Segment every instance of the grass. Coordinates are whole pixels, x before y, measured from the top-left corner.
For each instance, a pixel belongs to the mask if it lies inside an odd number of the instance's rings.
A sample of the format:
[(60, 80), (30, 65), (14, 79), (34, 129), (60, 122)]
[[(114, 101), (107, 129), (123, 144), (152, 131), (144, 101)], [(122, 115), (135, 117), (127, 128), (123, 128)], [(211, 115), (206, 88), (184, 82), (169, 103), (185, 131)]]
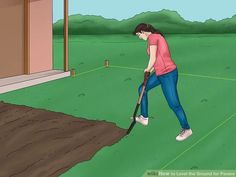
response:
[[(234, 131), (236, 127), (235, 90), (236, 86), (235, 57), (236, 35), (172, 35), (167, 37), (172, 56), (178, 67), (179, 72), (179, 80), (178, 87), (180, 100), (184, 108), (193, 131), (193, 136), (185, 142), (176, 142), (175, 137), (180, 129), (177, 119), (168, 106), (160, 88), (156, 88), (149, 93), (149, 104), (150, 124), (147, 128), (137, 124), (129, 135), (113, 146), (104, 148), (95, 155), (92, 160), (76, 165), (60, 177), (122, 177), (134, 177), (142, 176), (147, 169), (235, 169), (236, 160), (234, 156), (236, 145), (234, 138)], [(137, 99), (137, 89), (143, 78), (143, 70), (147, 64), (146, 43), (128, 35), (115, 35), (111, 36), (71, 36), (69, 44), (69, 69), (76, 68), (76, 77), (67, 78), (0, 95), (0, 99), (10, 103), (21, 104), (41, 108), (96, 120), (105, 120), (113, 122), (123, 128), (128, 128), (131, 122), (129, 118), (133, 113)], [(62, 56), (63, 39), (57, 35), (54, 39), (54, 64), (56, 68), (62, 67)], [(104, 68), (102, 63), (108, 58), (112, 67)]]

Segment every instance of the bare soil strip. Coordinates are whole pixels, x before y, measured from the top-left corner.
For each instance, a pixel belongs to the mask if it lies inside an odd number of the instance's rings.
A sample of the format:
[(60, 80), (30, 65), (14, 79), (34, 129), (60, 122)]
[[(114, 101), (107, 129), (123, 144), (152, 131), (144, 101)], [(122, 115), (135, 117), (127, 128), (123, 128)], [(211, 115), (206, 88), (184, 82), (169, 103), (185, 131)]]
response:
[(0, 177), (24, 177), (28, 176), (33, 177), (55, 177), (60, 175), (78, 163), (85, 161), (90, 160), (98, 150), (105, 146), (110, 146), (117, 142), (126, 135), (126, 130), (118, 127), (115, 124), (104, 121), (97, 121), (80, 118), (76, 118), (72, 116), (61, 113), (46, 111), (48, 110), (36, 109), (25, 106), (14, 105), (2, 102), (0, 102)]

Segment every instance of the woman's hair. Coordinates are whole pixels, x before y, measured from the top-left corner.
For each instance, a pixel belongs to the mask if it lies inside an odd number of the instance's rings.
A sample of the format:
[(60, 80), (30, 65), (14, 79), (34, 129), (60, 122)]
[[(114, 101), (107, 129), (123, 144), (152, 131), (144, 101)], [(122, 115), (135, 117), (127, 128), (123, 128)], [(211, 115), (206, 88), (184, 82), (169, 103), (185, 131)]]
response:
[(136, 35), (136, 33), (141, 33), (141, 31), (150, 32), (155, 34), (159, 34), (163, 36), (164, 37), (163, 33), (159, 30), (154, 28), (151, 24), (141, 23), (139, 24), (138, 24), (133, 32), (133, 35)]

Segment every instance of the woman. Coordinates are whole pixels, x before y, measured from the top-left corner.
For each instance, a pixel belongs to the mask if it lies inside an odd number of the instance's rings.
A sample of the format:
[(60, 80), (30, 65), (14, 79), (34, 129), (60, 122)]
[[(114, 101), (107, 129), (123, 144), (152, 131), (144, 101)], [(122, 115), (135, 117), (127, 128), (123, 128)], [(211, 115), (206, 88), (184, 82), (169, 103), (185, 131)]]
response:
[[(143, 125), (148, 125), (148, 96), (147, 98), (148, 91), (152, 89), (157, 86), (161, 85), (163, 93), (168, 103), (169, 107), (173, 110), (177, 117), (182, 128), (181, 132), (177, 135), (176, 140), (178, 141), (182, 141), (186, 139), (191, 136), (192, 132), (189, 125), (184, 111), (180, 103), (177, 90), (178, 72), (176, 65), (173, 61), (171, 57), (168, 45), (162, 33), (149, 24), (141, 23), (134, 30), (133, 34), (138, 36), (141, 40), (148, 40), (148, 47), (147, 52), (150, 58), (148, 65), (144, 72), (150, 72), (155, 71), (148, 79), (146, 88), (143, 95), (141, 103), (141, 115), (137, 116), (135, 120)], [(139, 94), (141, 93), (142, 87), (142, 83), (139, 88)]]

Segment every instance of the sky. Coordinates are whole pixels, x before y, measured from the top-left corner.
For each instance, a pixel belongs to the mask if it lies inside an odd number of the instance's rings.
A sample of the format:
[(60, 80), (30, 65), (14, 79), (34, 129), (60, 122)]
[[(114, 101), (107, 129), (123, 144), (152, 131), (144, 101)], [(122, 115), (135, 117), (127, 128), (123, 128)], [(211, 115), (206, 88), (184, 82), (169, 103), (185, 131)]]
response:
[[(203, 22), (208, 19), (211, 18), (216, 20), (220, 20), (225, 18), (229, 18), (236, 14), (236, 0), (69, 0), (69, 15), (77, 14), (90, 15), (100, 15), (106, 18), (120, 20), (130, 18), (137, 14), (144, 12), (151, 11), (153, 12), (158, 11), (165, 9), (176, 11), (186, 20), (193, 21), (199, 21)], [(60, 19), (63, 19), (63, 0), (53, 0), (53, 23)]]

